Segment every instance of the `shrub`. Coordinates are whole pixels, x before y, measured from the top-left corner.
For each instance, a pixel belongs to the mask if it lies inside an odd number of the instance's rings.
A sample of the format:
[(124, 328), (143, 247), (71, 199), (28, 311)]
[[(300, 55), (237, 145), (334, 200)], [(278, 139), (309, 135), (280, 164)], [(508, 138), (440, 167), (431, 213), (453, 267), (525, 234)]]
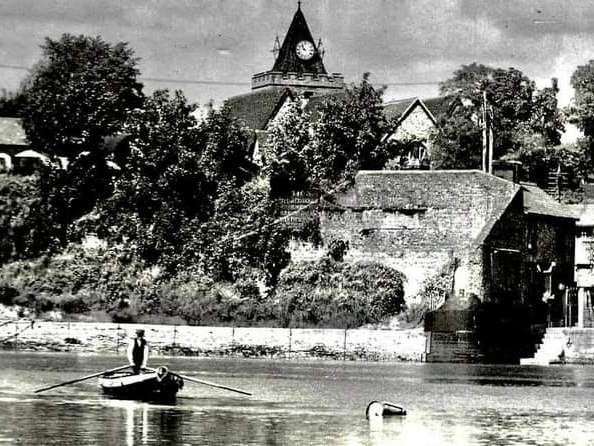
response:
[(136, 314), (149, 313), (156, 310), (158, 306), (155, 295), (155, 281), (147, 271), (143, 263), (128, 257), (127, 251), (99, 249), (86, 250), (78, 246), (71, 246), (61, 254), (50, 257), (43, 257), (29, 261), (19, 261), (4, 265), (0, 270), (0, 297), (3, 302), (13, 303), (34, 309), (38, 312), (50, 311), (56, 307), (67, 313), (80, 313), (95, 310), (103, 310), (115, 314), (125, 308)]
[(403, 315), (407, 323), (420, 324), (424, 319), (426, 313), (437, 309), (445, 302), (447, 297), (451, 291), (453, 276), (457, 267), (457, 260), (453, 259), (444, 265), (438, 273), (424, 280), (417, 295), (410, 300), (414, 303), (407, 306), (406, 312)]
[(334, 261), (341, 262), (344, 260), (344, 257), (347, 252), (349, 248), (349, 244), (348, 241), (338, 240), (331, 240), (328, 246), (328, 254)]
[(276, 291), (277, 298), (273, 305), (273, 312), (283, 326), (318, 326), (343, 328), (354, 327), (370, 323), (376, 323), (392, 315), (398, 314), (404, 309), (403, 288), (404, 276), (399, 272), (382, 264), (362, 262), (353, 264), (338, 263), (328, 258), (315, 262), (305, 262), (292, 265), (281, 274), (279, 285)]

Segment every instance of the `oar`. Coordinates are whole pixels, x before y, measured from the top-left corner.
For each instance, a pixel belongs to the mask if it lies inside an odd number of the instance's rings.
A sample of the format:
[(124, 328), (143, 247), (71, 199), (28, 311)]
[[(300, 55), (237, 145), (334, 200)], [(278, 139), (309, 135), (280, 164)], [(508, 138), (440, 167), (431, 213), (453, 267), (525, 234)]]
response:
[(105, 374), (111, 373), (125, 369), (130, 367), (130, 365), (125, 365), (112, 369), (96, 373), (86, 376), (72, 380), (64, 382), (54, 385), (36, 390), (34, 393), (38, 393), (59, 387), (80, 382), (85, 380)]
[[(252, 394), (246, 391), (239, 389), (226, 386), (219, 384), (182, 375), (172, 372), (168, 372), (188, 381), (209, 386), (226, 390), (246, 395), (251, 396)], [(153, 369), (148, 368), (144, 369), (153, 372), (157, 371)]]

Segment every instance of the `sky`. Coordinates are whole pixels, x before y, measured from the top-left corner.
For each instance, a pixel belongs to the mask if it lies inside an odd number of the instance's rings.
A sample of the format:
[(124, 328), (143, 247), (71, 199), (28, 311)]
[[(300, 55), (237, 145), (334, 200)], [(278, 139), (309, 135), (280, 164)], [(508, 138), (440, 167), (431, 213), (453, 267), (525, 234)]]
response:
[[(371, 72), (373, 83), (389, 85), (385, 95), (386, 100), (418, 96), (423, 98), (438, 95), (438, 82), (446, 79), (461, 65), (477, 62), (501, 68), (514, 67), (520, 69), (541, 87), (549, 85), (551, 77), (559, 78), (561, 105), (567, 104), (573, 95), (568, 81), (576, 67), (594, 59), (594, 0), (498, 0), (302, 0), (302, 9), (315, 39), (322, 38), (326, 53), (324, 60), (327, 71), (343, 73), (348, 82), (357, 82), (364, 72)], [(218, 104), (228, 96), (249, 92), (251, 75), (273, 68), (273, 56), (271, 51), (276, 34), (282, 40), (297, 7), (296, 0), (0, 0), (0, 89), (16, 90), (27, 72), (23, 68), (31, 67), (40, 57), (40, 45), (46, 36), (57, 39), (62, 33), (100, 35), (109, 42), (127, 41), (139, 59), (141, 78), (147, 92), (158, 88), (181, 89), (192, 102), (204, 104), (212, 99)]]

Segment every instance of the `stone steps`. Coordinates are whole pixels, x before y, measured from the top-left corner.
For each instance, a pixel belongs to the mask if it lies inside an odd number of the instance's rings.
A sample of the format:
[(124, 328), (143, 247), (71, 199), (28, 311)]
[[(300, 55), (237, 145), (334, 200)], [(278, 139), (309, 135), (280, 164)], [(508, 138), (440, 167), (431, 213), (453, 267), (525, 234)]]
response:
[[(566, 351), (568, 347), (569, 338), (567, 334), (567, 329), (562, 327), (549, 327), (546, 331), (541, 343), (537, 347), (536, 352), (532, 358), (520, 358), (520, 365), (548, 365), (553, 363), (557, 363), (564, 360)], [(592, 340), (594, 343), (594, 336)]]

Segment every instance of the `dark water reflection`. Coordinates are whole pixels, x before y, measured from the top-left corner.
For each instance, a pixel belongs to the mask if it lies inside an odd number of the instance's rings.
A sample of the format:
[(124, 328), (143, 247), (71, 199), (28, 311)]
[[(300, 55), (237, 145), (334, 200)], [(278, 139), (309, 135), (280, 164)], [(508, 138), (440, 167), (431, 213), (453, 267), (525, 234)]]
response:
[[(594, 445), (594, 367), (536, 367), (427, 364), (274, 361), (256, 360), (213, 360), (182, 358), (153, 359), (153, 365), (163, 363), (182, 373), (253, 391), (254, 397), (248, 398), (218, 390), (187, 383), (174, 406), (108, 399), (100, 395), (94, 380), (42, 394), (34, 394), (33, 389), (119, 365), (122, 358), (57, 354), (0, 353), (0, 444), (61, 445), (116, 445), (203, 444), (236, 445), (256, 444), (275, 445), (311, 444), (322, 445), (525, 445)], [(365, 406), (373, 399), (384, 399), (405, 406), (410, 414), (406, 417), (369, 423), (364, 416)]]

